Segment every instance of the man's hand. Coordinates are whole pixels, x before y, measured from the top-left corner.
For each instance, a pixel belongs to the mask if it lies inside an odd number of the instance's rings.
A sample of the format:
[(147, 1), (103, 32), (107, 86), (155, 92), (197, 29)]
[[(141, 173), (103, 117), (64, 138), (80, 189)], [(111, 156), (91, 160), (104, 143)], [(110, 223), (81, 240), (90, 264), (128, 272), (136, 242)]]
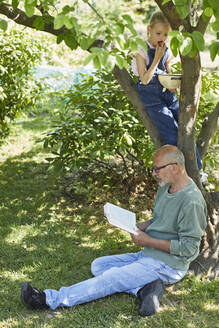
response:
[(149, 235), (142, 231), (138, 229), (136, 230), (137, 234), (138, 235), (132, 234), (130, 234), (133, 241), (135, 245), (140, 246), (146, 246), (161, 250), (162, 251), (169, 253), (170, 253), (170, 241), (168, 240), (163, 240), (150, 237)]
[(152, 237), (150, 237), (144, 232), (138, 229), (136, 230), (137, 234), (138, 235), (132, 234), (130, 234), (133, 241), (135, 245), (140, 246), (147, 246), (147, 244), (148, 240)]

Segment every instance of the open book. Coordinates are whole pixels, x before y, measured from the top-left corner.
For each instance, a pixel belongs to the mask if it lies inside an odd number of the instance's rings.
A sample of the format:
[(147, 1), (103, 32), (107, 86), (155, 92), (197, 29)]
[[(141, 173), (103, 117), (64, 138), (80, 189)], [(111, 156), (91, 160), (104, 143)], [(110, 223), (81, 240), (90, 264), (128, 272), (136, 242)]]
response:
[(136, 214), (132, 212), (110, 203), (106, 203), (104, 206), (104, 215), (107, 219), (109, 223), (123, 230), (130, 232), (130, 233), (137, 234), (136, 227)]

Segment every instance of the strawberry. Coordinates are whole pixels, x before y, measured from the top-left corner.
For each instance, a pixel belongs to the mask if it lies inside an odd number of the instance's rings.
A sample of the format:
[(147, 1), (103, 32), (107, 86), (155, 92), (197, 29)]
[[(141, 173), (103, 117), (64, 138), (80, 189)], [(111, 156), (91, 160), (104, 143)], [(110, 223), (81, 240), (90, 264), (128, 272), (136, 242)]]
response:
[(164, 44), (164, 42), (162, 41), (158, 41), (158, 45), (160, 46)]

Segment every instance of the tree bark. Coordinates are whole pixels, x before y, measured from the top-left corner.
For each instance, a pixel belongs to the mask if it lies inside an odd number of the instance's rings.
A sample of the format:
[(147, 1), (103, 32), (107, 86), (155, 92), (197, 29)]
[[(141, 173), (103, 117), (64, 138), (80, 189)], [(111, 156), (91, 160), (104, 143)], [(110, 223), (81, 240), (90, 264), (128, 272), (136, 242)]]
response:
[(199, 152), (201, 158), (203, 158), (206, 154), (210, 144), (216, 132), (219, 128), (219, 102), (218, 102), (213, 112), (207, 115), (204, 120), (203, 123), (202, 128), (199, 134), (197, 141), (197, 145)]
[[(218, 258), (219, 252), (219, 202), (219, 193), (207, 193), (200, 182), (199, 171), (197, 165), (195, 150), (195, 126), (197, 111), (199, 103), (201, 78), (200, 70), (201, 68), (199, 52), (193, 58), (181, 56), (182, 70), (182, 77), (180, 97), (179, 125), (178, 134), (178, 145), (185, 155), (187, 172), (195, 181), (202, 192), (206, 202), (208, 210), (207, 225), (206, 231), (201, 244), (200, 254), (196, 260), (190, 265), (190, 269), (196, 276), (205, 276), (209, 278), (214, 278), (218, 276), (219, 262)], [(212, 136), (213, 131), (209, 131), (209, 135), (205, 137), (210, 140)], [(217, 117), (217, 109), (211, 114)]]
[(192, 58), (186, 57), (181, 56), (182, 70), (182, 77), (180, 95), (179, 127), (178, 130), (178, 145), (184, 154), (185, 155), (187, 172), (188, 172), (189, 176), (193, 177), (198, 186), (202, 188), (200, 181), (199, 172), (196, 159), (195, 148), (195, 126), (197, 113), (197, 109), (199, 104), (200, 93), (201, 79), (200, 71), (201, 67), (199, 53), (197, 52), (196, 56)]
[(127, 97), (131, 102), (138, 113), (143, 123), (143, 124), (151, 137), (153, 142), (154, 142), (156, 148), (158, 148), (164, 145), (164, 141), (162, 137), (148, 114), (143, 104), (140, 99), (134, 82), (129, 74), (126, 69), (122, 69), (122, 70), (117, 66), (115, 66), (113, 72), (115, 77), (124, 91)]
[(196, 276), (205, 277), (210, 279), (214, 279), (219, 276), (219, 192), (213, 192), (209, 193), (204, 194), (208, 208), (207, 228), (201, 244), (201, 251), (198, 257), (191, 263), (190, 267), (190, 271), (194, 273)]

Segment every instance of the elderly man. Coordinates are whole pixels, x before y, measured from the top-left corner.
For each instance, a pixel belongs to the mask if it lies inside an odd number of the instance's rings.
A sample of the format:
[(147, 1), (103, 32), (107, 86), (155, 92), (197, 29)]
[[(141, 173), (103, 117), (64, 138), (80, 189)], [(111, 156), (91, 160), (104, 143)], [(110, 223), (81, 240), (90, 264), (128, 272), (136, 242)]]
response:
[(90, 268), (94, 277), (68, 287), (62, 287), (59, 291), (51, 289), (41, 291), (24, 282), (21, 289), (21, 300), (29, 309), (40, 309), (49, 308), (54, 310), (58, 307), (69, 307), (91, 301), (118, 292), (124, 292), (136, 295), (140, 303), (139, 310), (140, 315), (145, 316), (154, 314), (158, 309), (164, 290), (164, 285), (177, 282), (183, 278), (187, 271), (190, 263), (198, 256), (201, 238), (206, 227), (206, 205), (201, 193), (194, 182), (189, 177), (186, 172), (184, 162), (184, 156), (177, 147), (170, 145), (165, 145), (156, 152), (154, 158), (153, 175), (157, 180), (160, 186), (155, 199), (153, 218), (138, 225), (137, 235), (130, 234), (135, 245), (143, 246), (142, 250), (136, 253), (131, 253), (101, 257), (94, 260)]

